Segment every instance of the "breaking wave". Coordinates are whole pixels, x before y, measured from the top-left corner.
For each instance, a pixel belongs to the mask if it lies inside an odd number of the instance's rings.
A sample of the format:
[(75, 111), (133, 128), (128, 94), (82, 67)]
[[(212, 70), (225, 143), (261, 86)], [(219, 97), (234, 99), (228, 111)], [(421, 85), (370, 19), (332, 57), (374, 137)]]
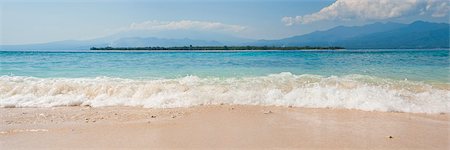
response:
[(68, 106), (90, 106), (94, 107), (109, 106), (139, 106), (149, 108), (162, 108), (185, 107), (201, 105), (236, 104), (249, 105), (268, 105), (319, 108), (339, 108), (356, 109), (370, 111), (390, 111), (424, 113), (450, 113), (450, 87), (449, 83), (433, 84), (414, 81), (404, 81), (387, 79), (361, 75), (333, 76), (327, 77), (315, 75), (294, 75), (290, 73), (281, 73), (266, 76), (235, 78), (202, 78), (195, 76), (189, 76), (173, 79), (130, 79), (103, 77), (91, 78), (41, 78), (18, 76), (0, 76), (0, 107), (45, 107)]

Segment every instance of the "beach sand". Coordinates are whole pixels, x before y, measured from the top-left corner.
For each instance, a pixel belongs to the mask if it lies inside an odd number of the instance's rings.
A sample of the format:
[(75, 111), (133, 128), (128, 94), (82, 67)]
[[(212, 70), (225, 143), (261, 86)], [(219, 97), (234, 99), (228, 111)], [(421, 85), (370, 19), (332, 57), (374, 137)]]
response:
[(170, 149), (176, 148), (191, 149), (229, 148), (252, 149), (272, 148), (295, 149), (301, 148), (316, 149), (450, 149), (450, 114), (421, 114), (386, 112), (370, 112), (354, 110), (336, 109), (317, 109), (262, 106), (219, 105), (221, 106), (201, 106), (189, 108), (161, 109), (150, 109), (135, 107), (104, 107), (100, 108), (80, 107), (30, 108), (0, 108), (0, 149), (60, 149), (64, 148), (79, 149), (89, 148), (100, 149), (122, 148), (129, 149), (155, 148)]

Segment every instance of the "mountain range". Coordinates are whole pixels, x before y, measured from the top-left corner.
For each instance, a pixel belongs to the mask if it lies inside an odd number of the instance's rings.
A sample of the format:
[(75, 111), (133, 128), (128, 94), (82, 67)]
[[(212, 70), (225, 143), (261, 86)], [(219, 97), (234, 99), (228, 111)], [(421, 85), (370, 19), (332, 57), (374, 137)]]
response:
[(262, 40), (248, 44), (255, 45), (293, 46), (336, 46), (348, 48), (449, 48), (449, 24), (443, 23), (434, 23), (419, 21), (417, 21), (410, 24), (403, 24), (390, 22), (386, 23), (376, 23), (363, 26), (351, 26), (353, 27), (340, 26), (324, 31), (318, 31), (303, 35), (276, 40)]
[[(139, 31), (129, 32), (124, 32), (101, 38), (96, 39), (79, 41), (75, 40), (70, 40), (36, 44), (14, 45), (0, 45), (0, 50), (86, 50), (92, 47), (104, 47), (108, 46), (115, 47), (135, 47), (158, 46), (168, 47), (173, 46), (185, 46), (189, 45), (202, 46), (230, 46), (234, 45), (239, 46), (247, 45), (256, 46), (336, 46), (348, 48), (368, 48), (372, 49), (383, 48), (449, 48), (450, 25), (446, 23), (437, 23), (417, 21), (410, 24), (406, 24), (390, 22), (384, 23), (376, 23), (360, 26), (339, 26), (323, 31), (317, 31), (302, 35), (275, 40), (258, 40), (246, 39), (212, 32), (178, 31), (150, 32)], [(181, 34), (182, 38), (179, 38)]]

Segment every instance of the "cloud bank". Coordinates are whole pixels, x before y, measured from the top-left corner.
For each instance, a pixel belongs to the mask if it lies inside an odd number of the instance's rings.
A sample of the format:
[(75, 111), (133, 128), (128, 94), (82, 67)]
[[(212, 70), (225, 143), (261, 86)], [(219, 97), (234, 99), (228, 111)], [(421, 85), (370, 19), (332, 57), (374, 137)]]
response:
[(191, 20), (171, 21), (163, 21), (153, 20), (151, 21), (147, 21), (139, 23), (133, 23), (128, 27), (124, 29), (127, 30), (150, 30), (154, 31), (171, 30), (212, 30), (230, 32), (238, 32), (246, 29), (246, 27), (245, 26), (235, 25), (226, 24), (218, 22), (196, 21)]
[(322, 9), (318, 12), (302, 16), (288, 17), (283, 17), (282, 20), (288, 26), (296, 24), (306, 24), (319, 21), (330, 20), (341, 20), (343, 21), (356, 19), (365, 20), (380, 20), (393, 18), (405, 16), (414, 14), (419, 15), (429, 15), (433, 17), (444, 17), (448, 15), (450, 9), (449, 2), (445, 0), (376, 0), (337, 0), (332, 4)]

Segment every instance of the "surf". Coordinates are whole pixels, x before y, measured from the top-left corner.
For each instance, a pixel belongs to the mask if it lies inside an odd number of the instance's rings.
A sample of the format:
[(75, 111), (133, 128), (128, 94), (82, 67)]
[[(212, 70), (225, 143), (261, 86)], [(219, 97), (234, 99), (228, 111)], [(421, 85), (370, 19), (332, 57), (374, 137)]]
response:
[(429, 113), (450, 113), (450, 85), (446, 83), (440, 84), (427, 83), (418, 81), (396, 80), (371, 76), (354, 74), (341, 76), (326, 76), (306, 74), (296, 75), (289, 72), (253, 77), (233, 77), (225, 78), (188, 76), (170, 79), (135, 79), (104, 77), (86, 78), (42, 78), (22, 76), (0, 76), (0, 107), (48, 107), (71, 106), (89, 106), (93, 107), (116, 106), (133, 106), (149, 108), (165, 108), (188, 107), (203, 105), (216, 105), (223, 104), (238, 105), (291, 106), (295, 107), (353, 109), (368, 111)]

